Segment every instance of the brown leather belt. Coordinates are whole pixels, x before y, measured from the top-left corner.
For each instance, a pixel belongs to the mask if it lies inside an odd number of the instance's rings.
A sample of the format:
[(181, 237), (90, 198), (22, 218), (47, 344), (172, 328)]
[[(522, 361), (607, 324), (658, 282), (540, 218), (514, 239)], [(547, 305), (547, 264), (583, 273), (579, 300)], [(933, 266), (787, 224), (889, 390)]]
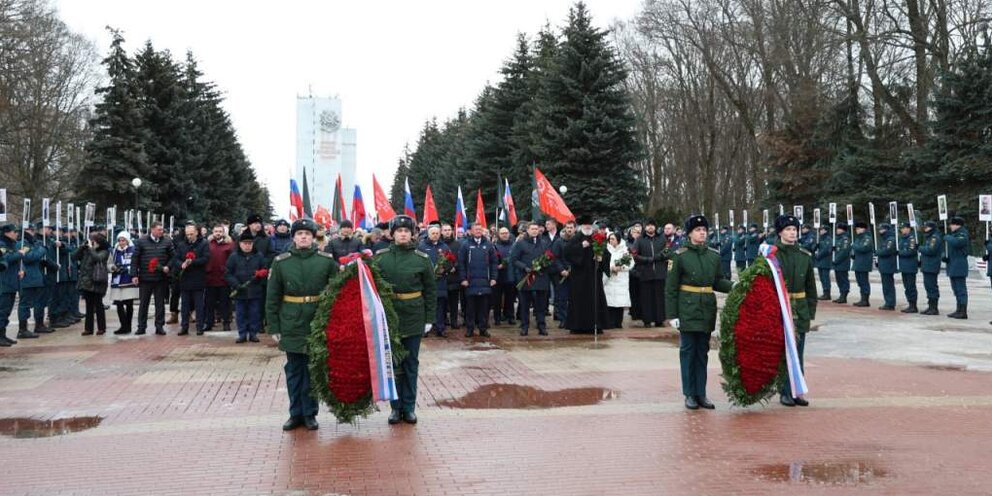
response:
[(678, 290), (693, 293), (712, 293), (714, 292), (712, 287), (703, 287), (687, 285), (680, 285)]
[(401, 293), (395, 293), (393, 296), (394, 299), (401, 300), (409, 300), (418, 298), (422, 296), (422, 291), (415, 291), (417, 292)]
[(301, 304), (306, 303), (315, 303), (319, 300), (319, 295), (313, 296), (291, 296), (287, 295), (283, 297), (283, 301), (290, 303), (297, 303)]

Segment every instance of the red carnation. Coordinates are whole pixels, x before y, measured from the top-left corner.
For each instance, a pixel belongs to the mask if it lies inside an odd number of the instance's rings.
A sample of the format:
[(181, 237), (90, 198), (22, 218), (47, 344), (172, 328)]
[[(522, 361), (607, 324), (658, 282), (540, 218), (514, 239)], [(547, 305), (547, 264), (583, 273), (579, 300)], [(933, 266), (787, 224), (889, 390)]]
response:
[(156, 272), (158, 268), (159, 262), (158, 258), (153, 258), (153, 259), (149, 261), (148, 268), (148, 272), (150, 273), (154, 273)]
[(445, 258), (452, 264), (455, 264), (457, 261), (457, 257), (450, 251), (446, 251), (444, 254)]
[(600, 231), (593, 234), (592, 237), (593, 240), (598, 243), (602, 243), (606, 241), (607, 237), (605, 237), (607, 236)]
[(262, 279), (267, 278), (269, 271), (268, 269), (260, 269), (255, 271), (254, 276), (254, 277), (258, 279)]
[(185, 258), (187, 260), (193, 260), (196, 258), (196, 254), (192, 251), (190, 251), (186, 253)]
[(553, 260), (554, 259), (554, 255), (553, 254), (550, 250), (546, 250), (544, 254), (544, 256), (548, 258), (549, 260)]

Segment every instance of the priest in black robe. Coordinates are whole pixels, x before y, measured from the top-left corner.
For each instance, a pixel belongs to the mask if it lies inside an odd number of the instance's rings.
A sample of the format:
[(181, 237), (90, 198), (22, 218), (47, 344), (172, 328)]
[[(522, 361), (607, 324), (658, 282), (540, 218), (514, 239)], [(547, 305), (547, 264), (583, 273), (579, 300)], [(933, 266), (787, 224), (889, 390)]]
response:
[(610, 261), (610, 254), (605, 248), (598, 261), (594, 255), (592, 235), (599, 229), (586, 219), (580, 219), (580, 229), (566, 244), (563, 251), (563, 256), (566, 262), (571, 265), (570, 280), (569, 310), (565, 326), (571, 333), (586, 333), (601, 332), (608, 328), (608, 316), (602, 276), (609, 271)]

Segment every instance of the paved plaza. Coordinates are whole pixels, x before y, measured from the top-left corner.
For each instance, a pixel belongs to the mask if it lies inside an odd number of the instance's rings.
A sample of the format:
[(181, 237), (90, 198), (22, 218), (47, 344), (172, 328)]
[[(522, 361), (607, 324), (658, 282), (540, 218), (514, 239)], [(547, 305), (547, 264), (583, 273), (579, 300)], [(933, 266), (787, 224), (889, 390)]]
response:
[[(526, 494), (988, 494), (992, 476), (988, 469), (992, 446), (992, 302), (987, 279), (970, 279), (969, 321), (878, 311), (881, 298), (876, 276), (872, 309), (822, 303), (806, 345), (811, 407), (787, 409), (776, 402), (746, 409), (730, 408), (721, 389), (716, 349), (710, 353), (709, 393), (717, 410), (685, 411), (679, 385), (677, 335), (668, 328), (644, 329), (636, 322), (599, 340), (553, 330), (551, 337), (520, 338), (512, 327), (495, 328), (492, 339), (428, 338), (422, 351), (418, 425), (387, 426), (388, 408), (355, 425), (338, 425), (324, 410), (319, 432), (279, 430), (288, 413), (281, 354), (266, 335), (261, 344), (235, 344), (233, 332), (181, 337), (171, 325), (168, 336), (80, 336), (81, 325), (0, 350), (0, 494), (268, 494), (503, 495)], [(942, 315), (954, 309), (949, 287), (943, 286)]]

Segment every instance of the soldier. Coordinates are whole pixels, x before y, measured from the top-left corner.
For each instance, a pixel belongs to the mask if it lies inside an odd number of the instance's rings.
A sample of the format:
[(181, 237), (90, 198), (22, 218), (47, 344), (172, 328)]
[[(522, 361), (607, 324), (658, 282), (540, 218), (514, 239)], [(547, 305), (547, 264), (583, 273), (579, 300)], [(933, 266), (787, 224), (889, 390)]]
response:
[(941, 270), (941, 265), (944, 252), (944, 243), (936, 222), (928, 220), (924, 225), (925, 238), (919, 248), (924, 285), (927, 296), (928, 304), (927, 309), (920, 314), (925, 315), (939, 315), (938, 307), (939, 299), (939, 293), (938, 276)]
[(746, 266), (750, 267), (754, 262), (757, 257), (759, 245), (761, 244), (761, 238), (758, 229), (757, 224), (750, 224), (748, 232), (745, 236), (745, 250)]
[(856, 307), (866, 307), (870, 306), (869, 300), (871, 291), (869, 279), (869, 274), (872, 270), (874, 249), (871, 234), (867, 232), (867, 224), (863, 222), (855, 222), (855, 238), (852, 244), (852, 257), (853, 261), (852, 266), (859, 289), (860, 295), (860, 300), (852, 305)]
[(816, 240), (816, 237), (809, 224), (802, 224), (801, 235), (799, 239), (799, 245), (811, 254), (815, 252), (818, 244)]
[[(987, 261), (987, 275), (992, 283), (992, 238), (986, 240), (985, 245), (986, 252), (983, 256), (983, 260)], [(992, 321), (989, 322), (992, 324)]]
[(51, 331), (55, 329), (53, 325), (59, 318), (59, 302), (56, 287), (59, 264), (56, 256), (55, 245), (57, 239), (52, 228), (44, 225), (43, 221), (38, 221), (35, 226), (41, 234), (35, 239), (45, 247), (46, 253), (41, 265), (44, 278), (44, 292), (42, 296), (36, 303), (35, 311), (40, 315), (44, 315), (47, 309), (49, 325), (45, 328)]
[(376, 253), (374, 260), (378, 265), (384, 279), (392, 285), (394, 306), (399, 322), (398, 328), (389, 330), (398, 333), (408, 354), (399, 365), (396, 374), (396, 382), (399, 400), (391, 401), (391, 413), (387, 422), (393, 426), (401, 421), (411, 424), (417, 424), (417, 417), (415, 413), (420, 346), (423, 334), (429, 329), (435, 316), (437, 283), (429, 256), (417, 249), (414, 240), (416, 223), (412, 218), (402, 215), (393, 219), (390, 229), (393, 239), (391, 246)]
[(49, 311), (50, 327), (55, 328), (64, 328), (78, 322), (71, 314), (72, 301), (72, 294), (70, 289), (76, 283), (69, 280), (69, 268), (73, 262), (70, 257), (74, 249), (70, 247), (68, 238), (63, 229), (57, 233), (57, 238), (52, 242), (53, 256), (57, 258), (56, 281), (52, 302), (52, 306)]
[(947, 274), (951, 281), (951, 287), (956, 299), (957, 307), (956, 311), (948, 315), (949, 318), (960, 319), (967, 319), (968, 294), (965, 281), (968, 274), (968, 255), (970, 243), (969, 235), (963, 218), (956, 216), (949, 219), (950, 231), (944, 239), (947, 246)]
[[(815, 317), (817, 303), (815, 278), (814, 280), (812, 253), (798, 245), (799, 221), (792, 215), (782, 215), (775, 220), (775, 228), (780, 237), (776, 243), (776, 256), (779, 261), (791, 304), (795, 329), (797, 336), (797, 349), (801, 367), (804, 371), (804, 355), (805, 339), (810, 327), (810, 323)], [(785, 381), (780, 388), (780, 404), (789, 407), (810, 405), (806, 399), (792, 397), (790, 382)]]
[(836, 245), (832, 247), (834, 252), (833, 259), (833, 267), (835, 278), (840, 294), (837, 300), (833, 300), (834, 303), (847, 304), (847, 296), (850, 290), (849, 271), (851, 267), (851, 244), (847, 224), (843, 222), (838, 222), (835, 227)]
[(720, 240), (717, 248), (718, 248), (721, 260), (721, 269), (728, 280), (732, 279), (731, 265), (733, 254), (733, 241), (730, 235), (728, 227), (724, 226), (720, 228)]
[(917, 303), (918, 295), (916, 284), (916, 274), (919, 268), (917, 242), (916, 235), (909, 222), (903, 222), (900, 228), (900, 237), (898, 245), (898, 264), (906, 299), (908, 304), (906, 308), (901, 311), (903, 313), (918, 313)]
[(883, 306), (879, 307), (880, 310), (891, 311), (895, 310), (895, 288), (894, 275), (898, 271), (897, 264), (898, 248), (892, 226), (888, 223), (884, 223), (879, 226), (880, 238), (877, 253), (878, 258), (877, 265), (881, 278), (883, 297)]
[[(35, 238), (35, 227), (30, 225), (25, 231), (20, 247), (28, 247), (29, 251), (25, 252), (22, 259), (23, 265), (23, 273), (21, 277), (18, 310), (19, 329), (18, 338), (29, 338), (38, 337), (37, 334), (51, 332), (44, 324), (43, 304), (39, 304), (42, 311), (40, 313), (38, 300), (44, 296), (45, 286), (41, 264), (46, 255), (46, 251), (40, 240)], [(34, 333), (28, 330), (28, 323), (33, 310), (35, 327)]]
[(20, 286), (20, 263), (23, 257), (31, 249), (27, 247), (19, 247), (17, 241), (18, 234), (16, 225), (12, 223), (5, 223), (0, 228), (0, 347), (8, 347), (16, 344), (16, 340), (9, 339), (6, 334), (6, 330)]
[(746, 247), (745, 243), (746, 239), (746, 235), (745, 226), (742, 224), (737, 227), (736, 234), (734, 237), (734, 258), (738, 273), (742, 272), (746, 267)]
[[(306, 341), (317, 305), (319, 295), (333, 275), (338, 271), (336, 262), (329, 253), (317, 251), (313, 241), (318, 227), (312, 220), (304, 218), (294, 222), (291, 229), (294, 245), (285, 252), (275, 257), (273, 261), (266, 289), (265, 313), (268, 320), (269, 332), (286, 356), (285, 372), (290, 405), (290, 417), (282, 427), (285, 432), (304, 425), (309, 431), (320, 428), (316, 418), (318, 407), (316, 400), (310, 394), (311, 388)], [(259, 238), (255, 236), (256, 249)]]
[(831, 300), (831, 293), (830, 272), (832, 265), (833, 242), (829, 235), (829, 229), (825, 226), (819, 227), (819, 241), (816, 246), (814, 258), (814, 267), (817, 269), (822, 289), (822, 295), (818, 297), (818, 300), (827, 301)]
[(669, 323), (679, 330), (681, 379), (686, 408), (693, 410), (700, 408), (713, 409), (714, 405), (706, 398), (707, 365), (711, 334), (715, 329), (717, 313), (716, 297), (713, 290), (728, 293), (734, 284), (724, 277), (720, 267), (720, 255), (705, 245), (708, 222), (704, 216), (696, 215), (688, 218), (685, 223), (689, 244), (677, 250), (669, 262), (669, 269), (665, 289), (666, 303), (665, 308)]

